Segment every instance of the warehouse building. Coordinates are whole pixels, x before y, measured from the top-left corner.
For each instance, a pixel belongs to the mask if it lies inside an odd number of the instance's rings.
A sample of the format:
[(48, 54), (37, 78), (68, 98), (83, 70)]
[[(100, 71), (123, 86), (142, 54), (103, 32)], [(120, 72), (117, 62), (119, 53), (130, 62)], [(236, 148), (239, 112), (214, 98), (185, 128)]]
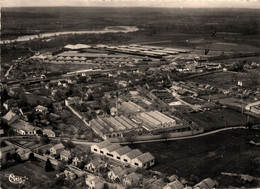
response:
[(148, 152), (143, 154), (140, 150), (136, 149), (133, 150), (127, 146), (121, 147), (119, 144), (115, 143), (113, 144), (109, 141), (107, 140), (91, 146), (91, 152), (95, 153), (96, 154), (103, 155), (109, 158), (114, 159), (123, 163), (128, 164), (134, 167), (138, 167), (146, 169), (147, 168), (153, 166), (155, 162), (155, 158)]
[(109, 117), (99, 117), (98, 115), (96, 119), (92, 119), (90, 122), (91, 127), (104, 139), (118, 137), (123, 137), (125, 133), (128, 133), (132, 131), (141, 131), (143, 130), (142, 127), (133, 122), (133, 121), (122, 115), (121, 116)]
[(159, 129), (168, 127), (172, 127), (176, 126), (176, 121), (173, 119), (160, 112), (156, 111), (152, 111), (148, 112), (142, 112), (133, 116), (132, 115), (132, 120), (142, 125), (142, 127), (148, 131), (152, 131), (156, 129)]

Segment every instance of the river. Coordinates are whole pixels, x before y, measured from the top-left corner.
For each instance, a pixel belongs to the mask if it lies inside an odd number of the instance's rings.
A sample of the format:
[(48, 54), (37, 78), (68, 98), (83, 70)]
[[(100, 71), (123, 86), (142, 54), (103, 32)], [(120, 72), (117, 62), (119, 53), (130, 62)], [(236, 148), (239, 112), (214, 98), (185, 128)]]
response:
[(16, 39), (12, 40), (2, 40), (1, 39), (0, 44), (4, 44), (16, 42), (23, 42), (35, 39), (47, 39), (51, 37), (62, 35), (75, 34), (98, 34), (113, 33), (117, 33), (121, 32), (124, 33), (135, 32), (139, 30), (136, 26), (109, 26), (102, 30), (94, 30), (76, 31), (70, 31), (56, 32), (46, 33), (31, 35), (20, 36)]

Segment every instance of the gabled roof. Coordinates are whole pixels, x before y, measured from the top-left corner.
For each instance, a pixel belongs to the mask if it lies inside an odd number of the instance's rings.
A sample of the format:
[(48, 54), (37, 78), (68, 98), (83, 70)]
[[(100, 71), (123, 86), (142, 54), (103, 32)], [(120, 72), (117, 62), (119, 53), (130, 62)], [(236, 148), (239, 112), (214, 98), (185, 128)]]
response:
[(4, 116), (3, 115), (3, 119), (7, 120), (8, 121), (9, 121), (14, 118), (18, 119), (20, 117), (11, 110)]
[(96, 145), (99, 149), (100, 147), (100, 149), (108, 146), (111, 145), (111, 142), (107, 140), (104, 141), (97, 144)]
[(176, 180), (172, 182), (167, 184), (167, 186), (171, 188), (172, 189), (183, 189), (184, 188), (183, 184), (178, 180)]
[(199, 183), (194, 186), (194, 188), (206, 189), (210, 189), (217, 185), (218, 183), (210, 178), (207, 178), (203, 180)]
[(123, 154), (127, 156), (131, 159), (133, 159), (141, 155), (142, 153), (140, 150), (136, 149), (134, 150), (133, 150), (125, 154)]
[(20, 119), (17, 120), (9, 126), (13, 127), (12, 128), (19, 130), (27, 131), (31, 131), (35, 130), (40, 129), (39, 127), (35, 127), (31, 125), (31, 124)]
[(70, 151), (66, 150), (64, 150), (59, 154), (66, 157), (69, 157), (71, 155)]
[(94, 159), (89, 162), (92, 163), (94, 167), (97, 167), (101, 164), (99, 160), (98, 159)]
[(56, 149), (54, 150), (64, 149), (65, 148), (63, 144), (61, 143), (54, 145), (52, 148)]
[(134, 172), (131, 173), (124, 178), (126, 178), (132, 182), (134, 183), (139, 181), (140, 179), (138, 175)]
[(55, 135), (55, 133), (50, 129), (43, 129), (43, 134), (51, 135)]
[(148, 152), (146, 153), (145, 153), (135, 158), (138, 159), (140, 162), (145, 163), (146, 163), (154, 159), (154, 156), (150, 155), (152, 154)]
[(125, 146), (123, 147), (122, 147), (114, 151), (116, 153), (121, 156), (122, 155), (127, 153), (131, 151), (131, 148), (127, 147), (129, 146)]
[(112, 152), (122, 147), (117, 143), (114, 144), (112, 144), (104, 148), (108, 149), (107, 150), (107, 151)]
[(34, 108), (37, 109), (44, 111), (45, 111), (49, 109), (43, 106), (39, 105), (36, 107)]
[(115, 175), (120, 176), (122, 176), (124, 174), (124, 170), (119, 166), (115, 167), (113, 167), (111, 171), (113, 171)]

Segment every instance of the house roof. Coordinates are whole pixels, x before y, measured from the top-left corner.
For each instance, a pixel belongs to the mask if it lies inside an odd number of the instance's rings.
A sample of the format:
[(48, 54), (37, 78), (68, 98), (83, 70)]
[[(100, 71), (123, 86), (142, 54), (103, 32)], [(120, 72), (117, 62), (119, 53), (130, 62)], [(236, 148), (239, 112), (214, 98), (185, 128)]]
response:
[(55, 135), (55, 133), (50, 129), (44, 129), (43, 132), (43, 134), (51, 135)]
[(71, 155), (70, 151), (66, 150), (64, 150), (59, 154), (66, 157), (69, 157)]
[(36, 107), (34, 108), (37, 109), (44, 111), (45, 111), (49, 109), (43, 106), (39, 105)]
[(131, 151), (131, 148), (127, 147), (129, 146), (125, 146), (123, 147), (122, 147), (114, 151), (116, 153), (121, 156), (122, 155), (127, 153)]
[(112, 152), (122, 147), (117, 143), (114, 144), (112, 144), (104, 148), (108, 149), (107, 150), (107, 151)]
[(40, 129), (39, 127), (35, 127), (31, 125), (31, 124), (20, 119), (17, 120), (9, 126), (13, 127), (12, 128), (19, 130), (30, 131)]
[(100, 149), (106, 147), (112, 144), (111, 143), (111, 142), (107, 140), (103, 141), (95, 145)]
[(140, 177), (134, 172), (133, 172), (126, 176), (127, 179), (134, 183), (139, 181), (140, 179)]
[(145, 153), (135, 158), (137, 159), (141, 162), (144, 163), (148, 162), (154, 159), (154, 155), (153, 157), (152, 154), (148, 152), (146, 153)]
[(7, 120), (8, 121), (9, 121), (14, 118), (18, 119), (20, 117), (11, 110), (4, 116), (3, 115), (3, 119)]
[(194, 186), (194, 188), (198, 188), (196, 187), (206, 189), (210, 189), (217, 185), (217, 182), (211, 179), (211, 178), (207, 178), (203, 180), (199, 183)]
[(125, 154), (123, 154), (127, 156), (131, 159), (133, 159), (141, 155), (142, 153), (140, 150), (136, 149), (133, 150)]
[(120, 176), (124, 174), (124, 170), (119, 166), (115, 167), (113, 167), (111, 171), (113, 171), (115, 175)]
[(183, 184), (178, 180), (176, 180), (172, 182), (167, 184), (167, 186), (171, 188), (172, 189), (183, 189), (184, 188)]
[(56, 150), (63, 149), (64, 147), (65, 146), (61, 143), (55, 145), (51, 148), (54, 148)]
[(93, 159), (93, 161), (92, 159), (90, 163), (92, 163), (94, 167), (97, 167), (101, 164), (99, 160), (97, 159)]

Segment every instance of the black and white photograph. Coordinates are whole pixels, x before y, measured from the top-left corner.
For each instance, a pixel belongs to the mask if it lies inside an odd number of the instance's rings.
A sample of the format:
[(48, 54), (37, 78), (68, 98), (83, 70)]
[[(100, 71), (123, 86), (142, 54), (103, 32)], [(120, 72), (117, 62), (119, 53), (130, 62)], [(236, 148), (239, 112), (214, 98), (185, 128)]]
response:
[(1, 80), (0, 85), (0, 189), (202, 189), (260, 189), (260, 0), (0, 0), (0, 63)]

